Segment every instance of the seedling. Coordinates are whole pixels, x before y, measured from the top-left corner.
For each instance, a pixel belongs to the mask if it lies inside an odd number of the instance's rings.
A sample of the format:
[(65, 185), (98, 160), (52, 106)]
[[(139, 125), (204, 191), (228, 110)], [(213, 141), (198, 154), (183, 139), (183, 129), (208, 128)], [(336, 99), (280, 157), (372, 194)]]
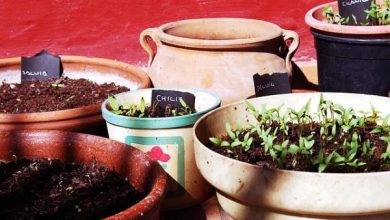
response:
[[(339, 169), (343, 167), (363, 171), (368, 171), (373, 168), (370, 164), (373, 158), (380, 159), (382, 164), (375, 169), (380, 170), (390, 166), (390, 128), (389, 123), (390, 115), (381, 118), (379, 112), (371, 105), (371, 112), (356, 112), (353, 108), (348, 108), (325, 99), (321, 93), (317, 112), (310, 112), (311, 100), (307, 101), (298, 111), (289, 107), (282, 115), (282, 105), (278, 108), (267, 108), (263, 105), (258, 109), (251, 103), (246, 101), (247, 110), (257, 119), (256, 123), (249, 124), (248, 128), (243, 128), (242, 123), (234, 128), (227, 122), (225, 126), (226, 134), (221, 137), (213, 137), (209, 138), (213, 146), (220, 147), (236, 158), (247, 158), (243, 156), (239, 157), (237, 153), (246, 152), (250, 155), (260, 148), (264, 155), (276, 163), (278, 167), (284, 169), (289, 167), (304, 166), (314, 166), (318, 172), (325, 172), (329, 169)], [(387, 149), (380, 153), (380, 158), (378, 158), (378, 149), (375, 144), (381, 143), (387, 145)]]
[(120, 105), (115, 97), (111, 96), (108, 99), (108, 103), (111, 109), (111, 112), (118, 115), (123, 115), (131, 117), (160, 117), (181, 116), (194, 113), (193, 111), (188, 105), (181, 97), (179, 100), (182, 107), (178, 108), (173, 108), (170, 106), (166, 106), (166, 108), (162, 110), (158, 105), (157, 101), (152, 104), (151, 106), (146, 104), (145, 99), (142, 97), (140, 100), (139, 104), (130, 104), (126, 103), (122, 105)]

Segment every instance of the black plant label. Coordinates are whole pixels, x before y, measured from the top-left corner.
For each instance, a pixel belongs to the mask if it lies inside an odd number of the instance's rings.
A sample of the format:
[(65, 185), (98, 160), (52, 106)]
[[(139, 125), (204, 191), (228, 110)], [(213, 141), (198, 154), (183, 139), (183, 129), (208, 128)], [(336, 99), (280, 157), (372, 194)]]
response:
[(29, 82), (37, 80), (47, 80), (55, 78), (59, 78), (61, 75), (63, 70), (61, 60), (59, 56), (51, 54), (44, 50), (31, 57), (22, 57), (21, 62), (21, 79), (22, 83), (25, 82)]
[(194, 109), (195, 101), (195, 95), (191, 93), (172, 90), (152, 90), (152, 97), (151, 103), (160, 107), (165, 108), (169, 106), (172, 108), (181, 108), (185, 107), (181, 104), (183, 104), (180, 100), (182, 99), (189, 108)]
[(291, 86), (289, 80), (288, 73), (276, 73), (259, 75), (258, 73), (257, 73), (253, 75), (254, 84), (256, 97), (271, 95), (291, 93)]
[(365, 9), (369, 10), (371, 5), (372, 0), (338, 0), (339, 14), (344, 18), (348, 18), (349, 20), (348, 24), (351, 25), (366, 25), (370, 22), (367, 18), (367, 14), (363, 11), (367, 10)]

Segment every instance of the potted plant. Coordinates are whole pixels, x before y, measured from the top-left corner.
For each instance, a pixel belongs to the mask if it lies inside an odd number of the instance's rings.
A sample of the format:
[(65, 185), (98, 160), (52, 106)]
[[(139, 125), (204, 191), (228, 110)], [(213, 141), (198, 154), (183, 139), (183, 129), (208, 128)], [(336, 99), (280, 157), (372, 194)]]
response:
[[(114, 83), (117, 85), (108, 90), (114, 91), (117, 86), (123, 86), (128, 90), (135, 90), (139, 88), (149, 88), (151, 85), (151, 81), (145, 72), (129, 64), (111, 60), (99, 58), (93, 58), (77, 56), (61, 56), (64, 70), (63, 76), (69, 78), (69, 80), (58, 82), (53, 82), (46, 90), (52, 89), (58, 92), (54, 95), (59, 95), (62, 97), (55, 97), (50, 100), (63, 100), (58, 103), (49, 103), (47, 99), (42, 97), (39, 102), (40, 92), (38, 86), (33, 83), (29, 83), (31, 92), (27, 88), (23, 87), (24, 91), (28, 94), (33, 93), (32, 95), (25, 95), (24, 98), (39, 99), (37, 103), (46, 107), (52, 107), (55, 109), (57, 105), (61, 105), (67, 102), (73, 102), (87, 94), (82, 92), (88, 91), (89, 94), (95, 93), (92, 98), (96, 99), (95, 94), (99, 98), (88, 104), (82, 104), (81, 106), (58, 110), (48, 110), (38, 111), (40, 105), (29, 108), (26, 100), (18, 100), (23, 104), (27, 105), (28, 112), (25, 113), (21, 111), (13, 112), (18, 110), (16, 104), (12, 104), (12, 101), (17, 101), (18, 97), (10, 98), (18, 93), (19, 83), (21, 83), (21, 57), (0, 59), (0, 84), (7, 83), (11, 85), (7, 86), (3, 85), (4, 89), (0, 94), (1, 101), (0, 112), (0, 130), (36, 129), (40, 129), (80, 131), (103, 135), (107, 133), (100, 109), (101, 104), (107, 96), (103, 96), (97, 92), (96, 85), (94, 85), (87, 90), (82, 88), (72, 94), (64, 88), (66, 81), (75, 80), (83, 78), (98, 84), (109, 83)], [(81, 102), (86, 103), (84, 99), (80, 99)], [(9, 101), (9, 106), (3, 106)], [(11, 108), (11, 112), (7, 110), (5, 108)], [(84, 80), (79, 87), (84, 85)], [(30, 112), (35, 109), (37, 112)]]
[(322, 219), (388, 219), (390, 214), (389, 185), (390, 178), (389, 139), (388, 111), (390, 103), (388, 98), (370, 95), (339, 93), (302, 93), (261, 97), (223, 107), (206, 114), (195, 124), (194, 131), (196, 163), (205, 179), (216, 188), (218, 201), (224, 210), (235, 219), (305, 219), (309, 218)]
[[(115, 140), (129, 144), (142, 150), (158, 161), (167, 173), (170, 179), (167, 197), (163, 205), (163, 209), (178, 209), (188, 207), (199, 203), (207, 197), (209, 190), (209, 185), (200, 174), (195, 165), (193, 150), (193, 136), (192, 138), (193, 125), (201, 116), (219, 106), (221, 101), (220, 98), (207, 92), (196, 90), (188, 90), (178, 89), (174, 90), (158, 89), (144, 89), (119, 94), (105, 101), (102, 105), (103, 116), (107, 123), (109, 138)], [(154, 91), (169, 91), (192, 94), (195, 98), (195, 102), (194, 109), (189, 107), (190, 103), (186, 103), (179, 99), (179, 108), (164, 108), (162, 112), (163, 115), (153, 114), (161, 108), (156, 107), (159, 101), (152, 101), (152, 95)]]
[[(317, 6), (307, 12), (305, 19), (306, 23), (311, 27), (311, 31), (314, 37), (317, 52), (318, 72), (318, 76), (320, 91), (361, 93), (388, 96), (390, 89), (390, 77), (385, 70), (390, 68), (389, 49), (390, 42), (389, 40), (390, 28), (389, 21), (390, 1), (385, 1), (376, 1), (379, 3), (372, 3), (369, 10), (365, 10), (365, 13), (374, 25), (355, 26), (351, 25), (345, 25), (347, 19), (338, 14), (337, 2), (333, 2)], [(349, 20), (355, 20), (350, 17)]]
[[(35, 199), (46, 199), (47, 209), (43, 209), (38, 213), (34, 210), (26, 211), (25, 209), (11, 213), (11, 218), (17, 218), (18, 214), (23, 213), (27, 214), (27, 218), (32, 218), (37, 214), (36, 218), (51, 218), (46, 213), (52, 211), (64, 212), (55, 219), (62, 219), (70, 213), (76, 214), (72, 219), (82, 219), (88, 212), (101, 205), (112, 203), (116, 199), (114, 194), (109, 200), (108, 198), (85, 203), (90, 197), (104, 195), (104, 188), (95, 188), (95, 195), (90, 193), (87, 199), (82, 197), (88, 195), (87, 190), (83, 191), (84, 186), (90, 184), (100, 184), (105, 182), (96, 182), (101, 173), (106, 173), (105, 178), (111, 182), (109, 189), (114, 189), (119, 185), (114, 185), (112, 169), (125, 177), (125, 181), (143, 195), (141, 199), (133, 205), (125, 207), (112, 213), (112, 210), (104, 210), (113, 214), (106, 219), (158, 219), (160, 207), (167, 188), (167, 177), (160, 165), (141, 151), (127, 145), (104, 138), (90, 135), (61, 131), (6, 131), (0, 132), (0, 162), (2, 173), (0, 180), (0, 197), (7, 200), (0, 200), (2, 217), (7, 213), (7, 205), (17, 209), (21, 207), (28, 207), (28, 201)], [(80, 172), (88, 172), (87, 176), (81, 176), (78, 180), (76, 175), (70, 182), (67, 176), (76, 174), (73, 172), (65, 172), (60, 175), (54, 175), (65, 166), (60, 162), (67, 162), (66, 169), (70, 170), (75, 164), (93, 164), (90, 168), (83, 167)], [(66, 186), (65, 197), (60, 198), (56, 192), (64, 192), (59, 189)], [(71, 200), (78, 191), (81, 199)], [(13, 163), (8, 170), (4, 162)], [(42, 207), (42, 204), (34, 203), (31, 207)], [(34, 160), (32, 164), (26, 164), (26, 159)], [(45, 193), (51, 197), (46, 198), (44, 193), (46, 189), (53, 189)], [(98, 171), (94, 173), (88, 171), (98, 167)], [(11, 191), (16, 193), (16, 197), (6, 193)], [(13, 182), (15, 185), (6, 185), (7, 182)], [(58, 183), (51, 188), (53, 181)], [(47, 180), (41, 178), (49, 175)], [(56, 177), (64, 180), (56, 181)], [(65, 207), (56, 205), (62, 203)], [(34, 197), (30, 194), (39, 195)], [(16, 201), (9, 198), (16, 198)], [(116, 209), (114, 206), (109, 209)]]

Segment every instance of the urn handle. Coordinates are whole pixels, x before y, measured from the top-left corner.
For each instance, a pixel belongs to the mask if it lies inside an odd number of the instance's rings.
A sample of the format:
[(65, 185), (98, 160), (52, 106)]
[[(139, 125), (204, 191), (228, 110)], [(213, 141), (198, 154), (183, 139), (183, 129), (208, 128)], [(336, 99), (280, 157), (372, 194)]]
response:
[(292, 70), (292, 65), (291, 60), (297, 49), (300, 43), (299, 37), (297, 33), (293, 31), (289, 30), (282, 30), (283, 37), (284, 41), (291, 40), (291, 43), (288, 48), (288, 52), (285, 59), (286, 65), (286, 66), (291, 78)]
[(150, 67), (152, 63), (155, 56), (155, 54), (152, 47), (151, 46), (148, 42), (147, 40), (148, 38), (152, 39), (157, 46), (158, 46), (162, 43), (161, 42), (157, 34), (158, 28), (149, 28), (142, 31), (142, 32), (140, 36), (140, 43), (141, 45), (148, 55), (148, 66)]

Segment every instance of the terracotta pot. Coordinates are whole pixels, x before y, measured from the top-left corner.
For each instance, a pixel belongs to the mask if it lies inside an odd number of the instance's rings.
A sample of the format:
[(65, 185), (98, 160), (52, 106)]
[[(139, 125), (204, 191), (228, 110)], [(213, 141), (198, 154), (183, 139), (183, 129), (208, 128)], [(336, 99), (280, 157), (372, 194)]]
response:
[[(163, 209), (181, 209), (198, 204), (205, 200), (210, 190), (210, 186), (203, 178), (200, 174), (195, 164), (193, 145), (192, 127), (196, 120), (206, 113), (220, 105), (220, 98), (209, 93), (197, 90), (178, 90), (180, 91), (189, 92), (195, 95), (195, 108), (198, 112), (188, 115), (174, 117), (154, 118), (139, 118), (115, 115), (107, 109), (107, 100), (103, 103), (102, 108), (103, 116), (107, 123), (109, 138), (115, 140), (129, 144), (138, 148), (147, 153), (160, 162), (170, 178), (167, 197), (163, 204)], [(146, 89), (118, 94), (116, 97), (119, 103), (138, 104), (142, 97), (150, 105), (152, 89)]]
[[(101, 129), (105, 127), (103, 117), (102, 119), (100, 109), (101, 103), (71, 109), (49, 112), (33, 113), (28, 113), (10, 114), (0, 113), (0, 130), (29, 129), (53, 129), (75, 131), (94, 132), (95, 129)], [(98, 83), (113, 82), (119, 85), (126, 86), (133, 90), (141, 88), (147, 88), (151, 87), (151, 81), (145, 72), (129, 64), (111, 60), (99, 58), (92, 58), (77, 56), (61, 56), (64, 69), (64, 75), (70, 78), (85, 78)], [(21, 83), (20, 64), (20, 57), (12, 58), (0, 59), (0, 82), (17, 83)]]
[[(215, 110), (203, 116), (194, 126), (195, 154), (196, 164), (207, 181), (216, 188), (218, 201), (223, 209), (235, 219), (281, 219), (285, 220), (316, 219), (390, 219), (390, 172), (363, 173), (345, 174), (319, 173), (292, 171), (265, 168), (238, 161), (221, 155), (204, 146), (209, 142), (208, 137), (222, 136), (225, 132), (225, 123), (229, 122), (233, 128), (243, 122), (246, 127), (250, 123), (255, 123), (255, 118), (248, 111), (244, 102), (239, 102)], [(346, 107), (351, 107), (357, 110), (370, 111), (372, 105), (384, 115), (390, 113), (390, 99), (378, 96), (341, 93), (323, 93), (325, 99), (333, 101)], [(278, 107), (299, 109), (311, 98), (311, 109), (316, 110), (320, 95), (319, 92), (268, 96), (248, 100), (259, 109), (264, 103), (268, 107)]]
[[(285, 73), (292, 74), (291, 59), (299, 44), (299, 38), (295, 32), (282, 29), (275, 24), (259, 20), (235, 18), (206, 18), (180, 21), (165, 24), (157, 28), (148, 28), (141, 33), (140, 40), (142, 46), (149, 55), (149, 74), (155, 86), (169, 88), (175, 87), (204, 89), (219, 95), (222, 99), (222, 105), (244, 99), (254, 93), (253, 75), (257, 73), (262, 74)], [(147, 41), (148, 36), (157, 44), (157, 53), (155, 54)], [(287, 49), (285, 41), (292, 40), (291, 44)]]
[(167, 185), (167, 178), (164, 171), (156, 161), (147, 156), (142, 152), (134, 148), (124, 144), (103, 138), (85, 134), (81, 134), (61, 131), (2, 131), (0, 135), (0, 161), (8, 161), (12, 160), (12, 154), (18, 157), (31, 158), (46, 158), (59, 159), (63, 161), (83, 163), (90, 164), (95, 157), (98, 164), (114, 169), (121, 174), (129, 177), (129, 183), (133, 185), (137, 190), (146, 194), (146, 197), (139, 202), (123, 211), (106, 219), (159, 219), (159, 209), (165, 193)]
[(325, 5), (330, 5), (337, 11), (337, 2), (334, 2), (326, 4), (320, 5), (308, 11), (305, 17), (306, 23), (311, 27), (311, 31), (314, 36), (317, 53), (318, 67), (318, 78), (320, 91), (333, 92), (346, 92), (370, 94), (388, 96), (390, 89), (390, 77), (387, 71), (390, 67), (390, 25), (370, 26), (355, 26), (332, 24), (328, 23), (322, 14)]

